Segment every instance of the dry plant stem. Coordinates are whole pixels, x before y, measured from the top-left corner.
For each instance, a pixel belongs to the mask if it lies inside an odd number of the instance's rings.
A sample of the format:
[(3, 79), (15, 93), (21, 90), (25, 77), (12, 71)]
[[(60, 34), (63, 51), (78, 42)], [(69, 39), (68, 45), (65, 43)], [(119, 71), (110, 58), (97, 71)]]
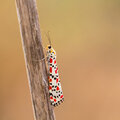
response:
[(23, 49), (25, 58), (27, 71), (28, 75), (29, 84), (30, 88), (32, 101), (33, 105), (34, 111), (35, 120), (55, 120), (53, 109), (51, 105), (50, 106), (48, 87), (48, 80), (46, 67), (45, 60), (43, 60), (40, 62), (41, 59), (44, 59), (44, 56), (42, 44), (40, 32), (39, 22), (36, 4), (36, 0), (16, 0), (16, 2), (18, 18), (20, 26), (22, 41), (23, 45)]

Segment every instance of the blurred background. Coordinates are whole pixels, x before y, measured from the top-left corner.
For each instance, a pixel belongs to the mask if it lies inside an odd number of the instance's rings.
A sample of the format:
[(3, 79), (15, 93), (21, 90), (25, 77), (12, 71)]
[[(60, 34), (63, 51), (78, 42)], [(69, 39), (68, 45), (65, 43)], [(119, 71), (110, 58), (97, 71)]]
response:
[[(57, 120), (120, 120), (120, 1), (118, 0), (51, 0), (37, 0), (37, 4), (38, 8), (40, 23), (43, 45), (45, 46), (49, 43), (44, 33), (49, 30), (53, 46), (57, 53), (57, 59), (59, 68), (59, 72), (60, 76), (65, 99), (64, 103), (58, 107), (55, 108), (55, 115)], [(0, 120), (33, 120), (33, 114), (31, 101), (27, 78), (25, 65), (23, 52), (22, 47), (18, 21), (16, 11), (15, 0), (1, 0), (0, 3), (0, 71)]]

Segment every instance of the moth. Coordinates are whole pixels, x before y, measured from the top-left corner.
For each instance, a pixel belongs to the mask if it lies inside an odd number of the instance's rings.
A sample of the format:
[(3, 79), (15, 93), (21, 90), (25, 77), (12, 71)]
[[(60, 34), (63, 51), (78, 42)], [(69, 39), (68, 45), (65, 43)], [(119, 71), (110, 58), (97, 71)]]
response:
[(64, 100), (64, 98), (61, 85), (59, 76), (58, 72), (58, 68), (56, 60), (56, 53), (52, 46), (50, 45), (49, 44), (46, 48), (47, 61), (48, 67), (48, 72), (49, 88), (49, 94), (51, 105), (56, 106), (57, 106), (63, 102)]
[(47, 55), (48, 71), (49, 73), (48, 72), (49, 87), (49, 93), (51, 105), (56, 106), (60, 104), (60, 103), (64, 101), (64, 98), (62, 90), (59, 76), (58, 72), (58, 68), (56, 60), (56, 54), (55, 50), (50, 46), (52, 45), (49, 45), (46, 47)]

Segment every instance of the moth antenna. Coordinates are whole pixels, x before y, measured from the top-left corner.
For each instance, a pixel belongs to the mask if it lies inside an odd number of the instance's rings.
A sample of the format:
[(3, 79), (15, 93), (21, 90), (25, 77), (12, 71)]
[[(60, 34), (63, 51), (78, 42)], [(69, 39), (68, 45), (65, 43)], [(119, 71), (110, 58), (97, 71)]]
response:
[(51, 42), (49, 32), (50, 32), (49, 30), (46, 34), (47, 37), (50, 45), (51, 47)]

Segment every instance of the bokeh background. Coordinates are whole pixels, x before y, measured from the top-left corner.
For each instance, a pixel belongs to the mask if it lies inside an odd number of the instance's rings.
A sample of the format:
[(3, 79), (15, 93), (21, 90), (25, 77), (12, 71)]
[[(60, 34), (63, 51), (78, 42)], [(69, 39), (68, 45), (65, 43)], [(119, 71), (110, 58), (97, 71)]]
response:
[[(57, 52), (57, 59), (59, 68), (59, 72), (65, 98), (65, 102), (60, 106), (55, 108), (55, 114), (57, 120), (120, 120), (120, 0), (37, 0), (37, 4), (38, 8), (43, 45), (45, 46), (49, 43), (44, 33), (49, 30), (53, 46)], [(21, 41), (18, 22), (16, 11), (15, 2), (14, 0), (0, 0), (0, 120), (33, 120), (33, 115), (31, 101), (26, 72), (24, 58)]]

